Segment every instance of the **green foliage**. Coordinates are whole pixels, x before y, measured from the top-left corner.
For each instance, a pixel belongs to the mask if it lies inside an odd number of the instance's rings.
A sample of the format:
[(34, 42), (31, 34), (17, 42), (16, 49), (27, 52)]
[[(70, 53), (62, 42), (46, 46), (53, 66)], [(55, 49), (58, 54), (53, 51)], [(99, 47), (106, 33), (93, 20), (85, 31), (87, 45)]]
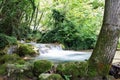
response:
[(37, 41), (41, 38), (42, 33), (40, 31), (36, 30), (34, 31), (30, 34), (27, 34), (26, 42), (32, 41), (36, 42)]
[(6, 46), (13, 45), (17, 44), (17, 41), (15, 37), (11, 37), (4, 34), (0, 34), (0, 49), (4, 49)]
[(102, 0), (101, 1), (97, 0), (93, 0), (91, 3), (93, 7), (93, 9), (96, 9), (100, 7), (103, 7), (104, 5)]
[(17, 0), (2, 0), (0, 3), (0, 14), (1, 18), (0, 22), (1, 20), (0, 24), (1, 30), (0, 28), (0, 33), (3, 33), (8, 35), (12, 35), (16, 37), (17, 37), (17, 39), (25, 38), (27, 33), (31, 32), (30, 31), (30, 26), (33, 20), (34, 15), (36, 10), (36, 6), (37, 7), (35, 3), (37, 1), (35, 0), (21, 0), (23, 1)]
[(8, 39), (7, 39), (10, 45), (16, 45), (17, 43), (17, 39), (14, 37), (7, 36)]
[(70, 63), (60, 64), (58, 65), (56, 69), (56, 72), (64, 76), (65, 75), (69, 75), (70, 77), (70, 79), (77, 79), (79, 77), (83, 77), (87, 76), (88, 65), (87, 62), (68, 62)]
[(73, 22), (66, 19), (62, 13), (60, 15), (60, 12), (56, 10), (53, 10), (53, 17), (54, 21), (53, 22), (54, 26), (51, 30), (44, 34), (43, 33), (43, 37), (37, 42), (51, 43), (55, 43), (55, 42), (64, 44), (66, 49), (73, 49), (77, 50), (82, 49), (90, 49), (94, 47), (96, 40), (96, 36), (94, 32), (90, 31), (91, 30), (85, 31), (87, 30), (86, 28), (83, 32), (84, 27), (82, 30), (78, 30), (76, 27), (76, 26)]
[[(12, 35), (19, 39), (23, 38), (22, 39), (27, 38), (26, 42), (27, 41), (36, 41), (46, 43), (52, 43), (56, 42), (59, 43), (64, 44), (66, 49), (73, 49), (77, 50), (82, 49), (90, 49), (94, 48), (95, 43), (99, 32), (102, 21), (103, 11), (104, 1), (102, 0), (56, 0), (47, 0), (45, 3), (44, 0), (21, 0), (23, 1), (15, 0), (11, 0), (5, 1), (7, 0), (3, 0), (1, 1), (0, 2), (0, 6), (1, 4), (0, 11), (1, 22), (0, 25), (0, 33), (4, 33), (8, 35)], [(39, 32), (35, 33), (31, 30), (37, 31), (38, 29), (38, 31)], [(42, 36), (41, 34), (42, 32)]]
[(7, 55), (3, 55), (0, 59), (0, 64), (10, 63), (14, 63), (18, 61), (19, 59), (20, 61), (20, 57), (18, 55), (14, 54), (5, 54)]
[(117, 48), (119, 49), (120, 47), (120, 39), (118, 42)]
[(34, 75), (38, 77), (40, 74), (45, 72), (51, 69), (52, 65), (53, 64), (49, 61), (45, 60), (38, 60), (34, 62), (34, 64), (33, 71)]
[(0, 49), (4, 49), (9, 43), (8, 43), (6, 35), (0, 34)]
[[(44, 32), (41, 39), (37, 42), (52, 43), (56, 42), (59, 43), (64, 44), (66, 49), (73, 49), (77, 50), (84, 49), (93, 49), (95, 45), (97, 37), (98, 34), (101, 26), (102, 21), (103, 11), (104, 1), (88, 0), (90, 1), (84, 0), (69, 0), (71, 1), (65, 0), (62, 0), (58, 1), (54, 1), (50, 3), (52, 4), (45, 4), (43, 5), (48, 5), (43, 7), (46, 11), (47, 14), (43, 16), (45, 16), (42, 21), (41, 19), (41, 24), (43, 24), (43, 28)], [(49, 8), (49, 5), (52, 5), (52, 7), (50, 6)]]
[(34, 56), (37, 54), (33, 49), (33, 46), (32, 45), (24, 44), (19, 44), (19, 46), (17, 50), (17, 54), (22, 57), (27, 56), (25, 55)]
[(65, 80), (70, 80), (71, 76), (72, 75), (64, 75)]
[(65, 17), (65, 15), (60, 13), (60, 12), (54, 9), (52, 11), (53, 13), (52, 14), (54, 21), (54, 27), (58, 27), (60, 23), (62, 23), (64, 21)]

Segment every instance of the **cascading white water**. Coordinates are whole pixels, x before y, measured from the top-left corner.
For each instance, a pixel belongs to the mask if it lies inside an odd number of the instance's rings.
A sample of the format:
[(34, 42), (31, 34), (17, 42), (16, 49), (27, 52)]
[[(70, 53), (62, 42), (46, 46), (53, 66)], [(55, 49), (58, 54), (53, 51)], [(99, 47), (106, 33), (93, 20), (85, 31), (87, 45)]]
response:
[(55, 62), (61, 62), (76, 61), (83, 61), (89, 59), (89, 58), (91, 54), (91, 52), (83, 52), (68, 50), (62, 50), (62, 49), (61, 45), (57, 44), (43, 44), (33, 43), (29, 43), (31, 44), (37, 48), (38, 48), (40, 55), (36, 57), (36, 59), (40, 59), (49, 60)]

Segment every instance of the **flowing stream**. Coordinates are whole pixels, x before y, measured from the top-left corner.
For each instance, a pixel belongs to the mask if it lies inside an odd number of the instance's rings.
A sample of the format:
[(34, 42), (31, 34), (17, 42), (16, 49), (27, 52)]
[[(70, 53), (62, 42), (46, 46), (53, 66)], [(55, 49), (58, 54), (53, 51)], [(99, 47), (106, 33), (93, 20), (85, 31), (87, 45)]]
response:
[(48, 60), (49, 60), (53, 62), (60, 62), (58, 63), (63, 62), (78, 61), (81, 61), (88, 60), (91, 54), (91, 52), (84, 52), (69, 50), (63, 50), (61, 46), (62, 45), (56, 44), (43, 44), (33, 43), (29, 43), (27, 44), (32, 44), (34, 46), (38, 49), (40, 54), (39, 53), (39, 57), (38, 55), (35, 59)]

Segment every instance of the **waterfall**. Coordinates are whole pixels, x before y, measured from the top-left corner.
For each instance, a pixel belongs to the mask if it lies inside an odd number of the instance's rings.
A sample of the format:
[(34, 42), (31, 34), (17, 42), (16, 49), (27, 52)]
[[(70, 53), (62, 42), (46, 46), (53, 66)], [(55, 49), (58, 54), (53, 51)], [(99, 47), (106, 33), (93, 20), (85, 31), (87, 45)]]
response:
[(31, 44), (36, 47), (39, 51), (40, 55), (35, 58), (38, 59), (42, 59), (49, 60), (55, 62), (61, 62), (76, 61), (83, 61), (89, 59), (89, 58), (91, 54), (91, 52), (84, 52), (69, 50), (63, 50), (61, 45), (59, 44), (44, 44), (32, 43), (28, 43)]
[(55, 50), (58, 51), (62, 50), (62, 49), (61, 45), (55, 44), (40, 44), (39, 46), (39, 50), (40, 54), (50, 53), (49, 52), (50, 50), (55, 51)]

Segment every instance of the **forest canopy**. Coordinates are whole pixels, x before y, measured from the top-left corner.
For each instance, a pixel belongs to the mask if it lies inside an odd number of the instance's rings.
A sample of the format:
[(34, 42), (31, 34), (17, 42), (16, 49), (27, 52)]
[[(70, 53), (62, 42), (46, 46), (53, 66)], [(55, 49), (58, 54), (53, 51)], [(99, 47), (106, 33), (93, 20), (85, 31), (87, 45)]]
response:
[(56, 43), (63, 44), (65, 47), (65, 49), (73, 49), (77, 50), (84, 49), (90, 49), (94, 48), (101, 26), (102, 21), (104, 4), (103, 0), (0, 0), (0, 32), (9, 36), (13, 36), (15, 37), (19, 40), (23, 39), (27, 41), (33, 41), (41, 43)]

